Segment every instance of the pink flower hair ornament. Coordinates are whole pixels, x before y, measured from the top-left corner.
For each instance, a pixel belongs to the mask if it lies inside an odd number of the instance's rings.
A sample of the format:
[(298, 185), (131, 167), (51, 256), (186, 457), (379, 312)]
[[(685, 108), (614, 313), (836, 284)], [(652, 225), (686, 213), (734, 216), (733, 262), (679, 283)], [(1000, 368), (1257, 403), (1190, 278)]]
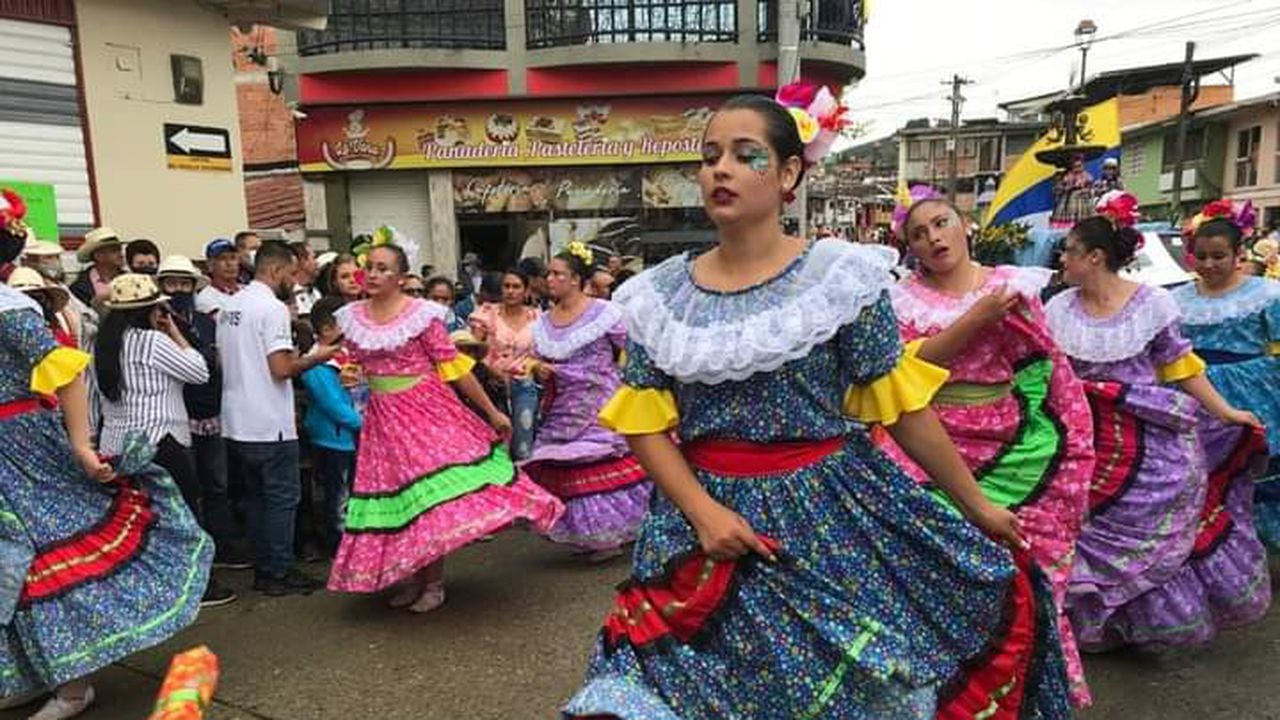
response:
[(910, 209), (918, 203), (927, 200), (940, 200), (945, 198), (944, 194), (932, 186), (925, 184), (918, 184), (913, 186), (904, 194), (900, 188), (891, 219), (893, 231), (901, 236)]
[(804, 144), (804, 161), (807, 166), (815, 165), (825, 156), (842, 131), (851, 122), (845, 117), (849, 109), (839, 102), (827, 87), (801, 83), (795, 83), (780, 87), (774, 100), (788, 110), (796, 124), (801, 139)]
[(1209, 203), (1196, 215), (1192, 217), (1184, 228), (1184, 235), (1189, 237), (1193, 236), (1205, 222), (1217, 219), (1225, 220), (1235, 226), (1245, 238), (1251, 237), (1256, 230), (1257, 218), (1256, 211), (1251, 201), (1247, 200), (1241, 204), (1228, 199), (1223, 198)]
[(1095, 204), (1095, 211), (1100, 215), (1110, 220), (1117, 228), (1134, 226), (1140, 218), (1138, 211), (1138, 199), (1130, 193), (1120, 190), (1113, 190), (1103, 195)]

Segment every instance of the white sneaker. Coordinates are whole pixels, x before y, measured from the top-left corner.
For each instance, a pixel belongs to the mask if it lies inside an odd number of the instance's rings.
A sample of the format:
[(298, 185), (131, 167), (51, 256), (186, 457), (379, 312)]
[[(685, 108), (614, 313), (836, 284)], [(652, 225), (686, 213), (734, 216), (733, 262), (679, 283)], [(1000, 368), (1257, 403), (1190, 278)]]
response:
[(82, 697), (75, 699), (67, 699), (56, 693), (37, 713), (31, 716), (28, 720), (66, 720), (77, 716), (84, 712), (94, 701), (95, 695), (93, 688), (89, 686)]
[(443, 584), (439, 583), (434, 583), (427, 586), (416, 601), (408, 607), (409, 611), (415, 613), (427, 613), (436, 609), (443, 605), (445, 601), (445, 592)]

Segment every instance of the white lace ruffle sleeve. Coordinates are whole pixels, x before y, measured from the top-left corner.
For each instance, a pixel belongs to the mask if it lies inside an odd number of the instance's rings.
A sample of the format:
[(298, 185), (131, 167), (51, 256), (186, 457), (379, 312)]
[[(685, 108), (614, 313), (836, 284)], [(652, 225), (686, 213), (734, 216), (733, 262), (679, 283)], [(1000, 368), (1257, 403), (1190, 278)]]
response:
[(1049, 328), (1056, 342), (1070, 358), (1097, 363), (1122, 361), (1143, 353), (1147, 347), (1163, 330), (1181, 321), (1181, 315), (1177, 304), (1169, 292), (1159, 288), (1143, 286), (1122, 310), (1111, 317), (1101, 320), (1088, 316), (1080, 306), (1078, 288), (1071, 288), (1052, 298), (1046, 306), (1046, 314)]
[(408, 307), (390, 322), (382, 324), (376, 323), (368, 316), (367, 301), (345, 305), (335, 313), (335, 318), (346, 339), (363, 350), (386, 351), (401, 347), (424, 332), (433, 320), (444, 321), (448, 311), (446, 307), (432, 301), (413, 298)]
[(833, 338), (840, 328), (853, 321), (891, 286), (893, 255), (870, 248), (835, 240), (819, 240), (781, 274), (759, 285), (733, 292), (718, 292), (699, 287), (692, 279), (690, 255), (676, 256), (630, 280), (615, 293), (614, 300), (622, 308), (630, 339), (641, 345), (658, 369), (682, 382), (709, 384), (743, 380), (756, 373), (775, 370), (786, 362), (805, 356), (812, 348)]

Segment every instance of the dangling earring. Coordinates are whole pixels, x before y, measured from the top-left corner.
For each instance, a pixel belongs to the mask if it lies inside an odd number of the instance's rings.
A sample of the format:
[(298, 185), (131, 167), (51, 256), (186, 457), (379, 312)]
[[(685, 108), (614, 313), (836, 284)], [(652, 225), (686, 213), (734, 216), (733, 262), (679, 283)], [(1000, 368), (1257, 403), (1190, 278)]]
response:
[(789, 204), (795, 202), (797, 198), (796, 194), (794, 190), (787, 190), (783, 192), (782, 196), (784, 203)]

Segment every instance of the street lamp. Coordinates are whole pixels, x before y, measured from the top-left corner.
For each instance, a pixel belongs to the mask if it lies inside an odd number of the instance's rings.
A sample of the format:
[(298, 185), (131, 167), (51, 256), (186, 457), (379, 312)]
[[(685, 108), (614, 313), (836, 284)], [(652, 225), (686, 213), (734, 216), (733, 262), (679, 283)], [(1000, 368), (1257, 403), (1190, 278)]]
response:
[(1097, 25), (1091, 19), (1084, 19), (1079, 22), (1074, 32), (1076, 40), (1076, 45), (1080, 48), (1082, 56), (1080, 85), (1083, 89), (1087, 79), (1087, 55), (1098, 29)]

